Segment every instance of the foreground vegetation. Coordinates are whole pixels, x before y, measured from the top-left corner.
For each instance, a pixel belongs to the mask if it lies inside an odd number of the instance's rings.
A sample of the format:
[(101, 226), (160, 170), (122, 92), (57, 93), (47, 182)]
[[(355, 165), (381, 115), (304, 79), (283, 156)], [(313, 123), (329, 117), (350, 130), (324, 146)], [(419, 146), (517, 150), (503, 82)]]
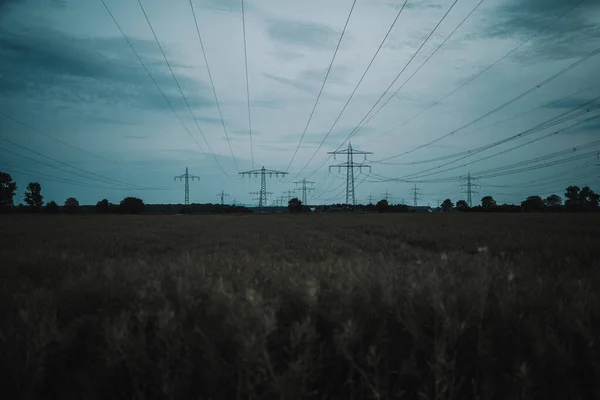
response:
[(167, 399), (288, 398), (342, 399), (381, 398), (431, 399), (600, 398), (600, 270), (600, 217), (596, 214), (465, 214), (379, 215), (99, 216), (10, 215), (0, 218), (1, 253), (0, 310), (0, 377), (5, 398)]

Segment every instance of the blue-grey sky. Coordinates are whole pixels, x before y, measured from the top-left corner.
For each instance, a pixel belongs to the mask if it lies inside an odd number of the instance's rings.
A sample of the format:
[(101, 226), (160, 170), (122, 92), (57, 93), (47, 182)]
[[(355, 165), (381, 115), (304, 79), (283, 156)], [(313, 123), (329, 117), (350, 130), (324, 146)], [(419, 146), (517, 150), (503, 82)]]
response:
[[(147, 16), (183, 92), (183, 99), (137, 0), (104, 0), (152, 77), (145, 70), (100, 0), (7, 0), (0, 4), (0, 140), (0, 169), (11, 173), (19, 185), (17, 203), (21, 201), (27, 182), (40, 181), (46, 201), (77, 197), (82, 204), (93, 204), (105, 197), (114, 203), (129, 195), (141, 197), (148, 203), (183, 203), (183, 183), (172, 179), (188, 169), (201, 180), (191, 185), (191, 202), (218, 202), (216, 194), (223, 190), (239, 203), (252, 203), (251, 191), (259, 191), (260, 180), (239, 177), (238, 172), (262, 167), (290, 172), (285, 178), (269, 178), (268, 189), (275, 199), (305, 177), (316, 182), (312, 203), (345, 201), (345, 172), (327, 166), (346, 161), (341, 156), (328, 160), (328, 152), (347, 145), (346, 139), (403, 69), (402, 73), (373, 111), (377, 111), (399, 87), (398, 93), (350, 139), (354, 148), (374, 153), (367, 158), (373, 175), (356, 172), (357, 200), (380, 199), (387, 189), (391, 202), (409, 201), (412, 182), (384, 181), (389, 178), (415, 179), (423, 195), (420, 203), (433, 205), (449, 196), (453, 201), (466, 198), (455, 178), (470, 173), (480, 177), (480, 195), (493, 195), (500, 202), (519, 202), (529, 195), (563, 194), (567, 184), (589, 185), (599, 190), (600, 161), (591, 153), (600, 149), (600, 129), (600, 112), (600, 54), (592, 53), (600, 47), (600, 0), (484, 0), (440, 49), (435, 51), (481, 0), (441, 0), (409, 0), (360, 85), (337, 122), (332, 126), (352, 93), (405, 0), (357, 0), (342, 41), (310, 124), (300, 141), (352, 5), (353, 0), (248, 0), (244, 2), (252, 136), (249, 131), (241, 0), (192, 0), (225, 128), (220, 117), (188, 0), (141, 0)], [(526, 132), (523, 136), (470, 155), (465, 152)], [(572, 151), (531, 163), (517, 164), (567, 149)], [(552, 162), (590, 153), (580, 159), (556, 164)], [(585, 113), (568, 112), (584, 104)], [(440, 20), (441, 24), (417, 52)], [(497, 62), (532, 36), (524, 45)]]

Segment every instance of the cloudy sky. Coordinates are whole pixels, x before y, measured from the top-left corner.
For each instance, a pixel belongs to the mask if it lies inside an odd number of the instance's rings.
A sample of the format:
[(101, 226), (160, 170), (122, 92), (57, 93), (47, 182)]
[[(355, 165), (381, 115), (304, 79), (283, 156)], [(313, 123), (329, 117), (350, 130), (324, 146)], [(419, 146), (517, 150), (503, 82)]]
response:
[[(188, 169), (201, 180), (191, 185), (191, 202), (217, 202), (217, 193), (224, 189), (230, 201), (252, 204), (250, 192), (260, 190), (260, 180), (242, 177), (237, 173), (263, 167), (290, 173), (284, 177), (267, 178), (273, 201), (305, 178), (314, 182), (313, 203), (345, 201), (345, 170), (327, 166), (346, 162), (345, 156), (330, 157), (327, 152), (347, 149), (349, 139), (355, 149), (371, 152), (366, 162), (372, 169), (355, 170), (357, 201), (379, 200), (387, 190), (391, 202), (412, 201), (410, 191), (415, 185), (422, 194), (419, 204), (437, 205), (438, 200), (463, 198), (460, 177), (471, 172), (480, 188), (473, 202), (490, 193), (500, 202), (519, 202), (528, 195), (563, 194), (567, 184), (589, 185), (600, 191), (600, 159), (600, 55), (600, 0), (394, 0), (244, 0), (248, 83), (246, 79), (242, 1), (236, 0), (183, 0), (140, 0), (115, 0), (86, 0), (0, 0), (0, 170), (9, 171), (18, 183), (18, 203), (28, 182), (40, 181), (46, 201), (77, 197), (82, 204), (93, 204), (105, 197), (114, 203), (131, 194), (149, 202), (183, 203), (183, 183), (173, 179)], [(327, 72), (343, 31), (343, 36), (328, 76)], [(364, 156), (356, 155), (354, 162), (363, 162)], [(319, 101), (310, 116), (324, 81)]]

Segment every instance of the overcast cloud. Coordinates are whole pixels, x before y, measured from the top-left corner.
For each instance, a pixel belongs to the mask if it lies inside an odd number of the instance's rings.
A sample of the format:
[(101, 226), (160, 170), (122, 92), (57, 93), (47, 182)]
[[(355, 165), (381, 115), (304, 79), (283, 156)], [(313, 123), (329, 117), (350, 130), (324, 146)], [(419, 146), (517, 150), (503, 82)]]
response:
[[(311, 122), (301, 138), (352, 5), (352, 0), (315, 1), (248, 0), (244, 1), (252, 136), (250, 141), (240, 0), (192, 0), (223, 119), (219, 115), (188, 0), (141, 0), (186, 100), (177, 86), (136, 0), (104, 0), (146, 66), (147, 73), (100, 0), (8, 0), (0, 5), (0, 140), (0, 162), (0, 169), (11, 173), (19, 185), (18, 203), (28, 182), (42, 182), (45, 200), (61, 202), (73, 195), (84, 204), (94, 204), (104, 197), (116, 203), (126, 195), (140, 196), (147, 202), (183, 202), (183, 184), (172, 179), (187, 168), (202, 179), (191, 186), (192, 202), (214, 202), (222, 189), (239, 203), (250, 203), (260, 184), (256, 179), (241, 178), (237, 172), (263, 167), (285, 171), (298, 147), (286, 178), (271, 178), (267, 184), (275, 199), (305, 177), (316, 182), (313, 202), (344, 202), (345, 171), (327, 167), (346, 160), (339, 157), (329, 159), (327, 152), (346, 147), (348, 137), (453, 4), (455, 0), (409, 0), (378, 55), (338, 122), (333, 125), (405, 1), (358, 0)], [(600, 0), (485, 0), (413, 77), (413, 74), (481, 0), (459, 0), (379, 104), (383, 103), (403, 84), (401, 91), (351, 139), (354, 148), (373, 152), (367, 159), (373, 174), (357, 173), (357, 200), (380, 199), (387, 189), (391, 202), (409, 201), (410, 182), (375, 182), (389, 178), (415, 176), (423, 195), (420, 204), (437, 205), (438, 200), (467, 198), (453, 177), (509, 165), (600, 140), (599, 118), (536, 142), (525, 143), (600, 114), (599, 54), (592, 53), (600, 47)], [(500, 202), (519, 202), (529, 195), (563, 194), (567, 184), (589, 185), (598, 190), (600, 170), (592, 153), (588, 158), (478, 181), (481, 195), (491, 194)], [(453, 155), (508, 138), (589, 102), (582, 112), (535, 132), (457, 161), (458, 157), (426, 163), (420, 161)], [(546, 162), (600, 150), (598, 143)], [(444, 139), (400, 157), (389, 159), (446, 135)], [(519, 145), (523, 146), (479, 162), (474, 161)], [(528, 42), (486, 71), (491, 65), (531, 37)], [(127, 190), (116, 190), (123, 183), (138, 186)], [(503, 107), (499, 107), (531, 89), (527, 95)], [(495, 112), (475, 123), (469, 123), (498, 108)], [(464, 87), (437, 103), (466, 82)]]

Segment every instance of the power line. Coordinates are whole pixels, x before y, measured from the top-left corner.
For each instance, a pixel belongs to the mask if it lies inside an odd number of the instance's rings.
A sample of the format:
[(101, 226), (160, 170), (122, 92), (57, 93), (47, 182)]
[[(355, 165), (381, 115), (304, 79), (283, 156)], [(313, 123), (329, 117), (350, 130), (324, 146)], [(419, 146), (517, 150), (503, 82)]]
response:
[(347, 28), (348, 24), (353, 12), (357, 0), (354, 0), (342, 31), (332, 58), (328, 68), (323, 82), (321, 86), (317, 97), (310, 114), (307, 122), (304, 129), (299, 142), (289, 163), (285, 171), (289, 171), (289, 169), (296, 156), (313, 116), (327, 80), (341, 43)]
[[(452, 91), (421, 111), (377, 137), (378, 138), (402, 126), (421, 115), (464, 87), (505, 59), (518, 50), (523, 46), (533, 39), (538, 36), (549, 27), (564, 17), (586, 0), (581, 0), (580, 2), (572, 6), (565, 12), (544, 26), (539, 30), (517, 46), (488, 66), (456, 88)], [(398, 155), (399, 156), (408, 154), (423, 147), (419, 147)]]
[(124, 166), (128, 168), (132, 168), (132, 165), (127, 165), (117, 161), (105, 158), (90, 151), (71, 144), (30, 125), (0, 111), (0, 115), (16, 123), (29, 129), (30, 130), (60, 143), (81, 152), (92, 156), (106, 162)]
[(194, 115), (189, 103), (169, 62), (157, 36), (154, 30), (147, 14), (141, 2), (141, 0), (137, 0), (141, 10), (157, 44), (162, 55), (177, 86), (180, 93), (192, 118), (196, 125), (198, 130), (203, 138), (209, 150), (215, 161), (225, 176), (226, 175), (230, 180), (229, 174), (227, 174), (218, 160), (215, 154), (207, 140), (197, 120)]
[[(573, 96), (584, 92), (598, 85), (593, 85), (584, 89), (544, 104), (507, 118), (493, 123), (486, 126), (463, 133), (464, 135), (479, 131), (496, 126), (530, 113), (539, 109), (546, 108), (561, 101)], [(468, 154), (480, 148), (468, 150), (444, 156), (409, 162), (397, 162), (373, 161), (373, 163), (388, 165), (413, 165), (430, 163), (431, 162), (442, 161)], [(554, 119), (558, 118), (565, 114), (563, 114), (552, 118)], [(589, 103), (584, 103), (581, 107)], [(570, 113), (571, 111), (566, 112)]]
[(244, 0), (241, 0), (242, 23), (243, 27), (243, 38), (244, 50), (245, 70), (247, 97), (248, 120), (249, 128), (250, 142), (250, 146), (252, 165), (253, 170), (254, 168), (253, 142), (252, 135), (252, 124), (251, 120), (250, 99), (249, 87), (248, 70), (247, 51), (246, 32), (245, 17), (244, 4)]
[(220, 106), (210, 68), (203, 43), (195, 12), (192, 2), (192, 0), (189, 0), (189, 2), (193, 17), (200, 45), (202, 50), (203, 56), (207, 70), (213, 93), (223, 128), (228, 144), (232, 157), (237, 172), (239, 172), (239, 169), (237, 163), (231, 144), (227, 129), (224, 120)]
[[(600, 114), (577, 122), (567, 127), (549, 133), (540, 137), (493, 154), (461, 165), (449, 168), (443, 168), (459, 161), (513, 140), (525, 137), (541, 130), (543, 130), (556, 124), (546, 126), (530, 128), (530, 129), (488, 145), (480, 146), (480, 147), (469, 151), (463, 156), (459, 158), (422, 171), (403, 176), (402, 178), (423, 177), (434, 175), (453, 170), (469, 165), (486, 160), (499, 155), (518, 149), (535, 142), (552, 137), (564, 132), (575, 128), (583, 124), (599, 118)], [(582, 115), (584, 112), (559, 122), (562, 123), (569, 119)], [(594, 109), (600, 108), (598, 104)], [(437, 171), (438, 172), (431, 172), (429, 171)]]
[(489, 116), (532, 93), (533, 92), (551, 82), (565, 73), (576, 67), (590, 58), (600, 53), (600, 48), (598, 48), (587, 55), (543, 81), (515, 97), (476, 119), (464, 125), (459, 128), (422, 145), (416, 147), (411, 150), (405, 152), (397, 155), (384, 158), (377, 161), (386, 161), (390, 159), (397, 158), (428, 146), (444, 139), (476, 123)]
[[(310, 164), (329, 136), (344, 112), (364, 78), (375, 60), (381, 49), (398, 20), (404, 9), (408, 1), (409, 0), (405, 0), (401, 8), (397, 14), (393, 22), (388, 30), (385, 35), (378, 48), (371, 59), (368, 65), (348, 99), (332, 125), (321, 142), (318, 147), (308, 161), (304, 166), (296, 175), (293, 179), (300, 175), (306, 168)], [(327, 162), (331, 157), (328, 157), (325, 161), (321, 166)], [(311, 173), (309, 177), (312, 175)]]
[[(455, 0), (438, 23), (436, 25), (402, 69), (397, 75), (394, 80), (390, 83), (386, 89), (375, 103), (368, 112), (364, 115), (362, 119), (350, 133), (346, 139), (341, 143), (338, 149), (342, 147), (346, 141), (350, 140), (362, 127), (361, 125), (373, 110), (385, 96), (391, 88), (393, 86), (423, 47), (428, 41), (458, 2), (458, 0)], [(404, 85), (404, 83), (382, 106), (382, 107), (373, 114), (371, 118), (377, 114), (396, 94)]]
[[(102, 181), (106, 183), (120, 185), (124, 186), (128, 186), (135, 189), (137, 185), (134, 185), (114, 179), (103, 176), (86, 170), (45, 155), (29, 148), (21, 145), (10, 140), (0, 137), (0, 141), (1, 140), (10, 144), (14, 146), (25, 150), (29, 152), (57, 163), (65, 166), (82, 172), (86, 174), (98, 177), (96, 180)], [(58, 168), (49, 164), (24, 156), (6, 149), (2, 149), (3, 151), (11, 153), (20, 157), (28, 159), (41, 164), (45, 164), (53, 168)], [(83, 177), (87, 179), (95, 179), (72, 171), (64, 170), (66, 172)]]

